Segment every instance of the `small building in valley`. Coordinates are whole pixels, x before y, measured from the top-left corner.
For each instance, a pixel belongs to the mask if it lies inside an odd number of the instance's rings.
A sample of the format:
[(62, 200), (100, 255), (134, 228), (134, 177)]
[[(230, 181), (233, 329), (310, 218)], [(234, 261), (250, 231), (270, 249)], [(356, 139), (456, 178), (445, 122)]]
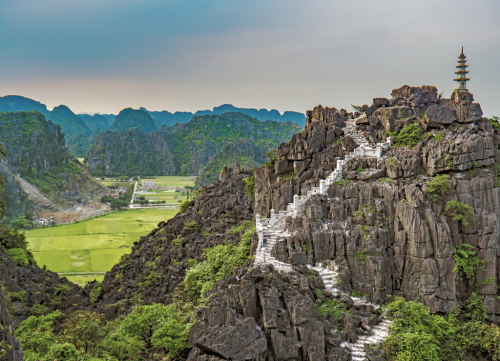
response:
[(140, 188), (147, 189), (157, 189), (157, 186), (155, 185), (155, 181), (143, 180), (142, 183), (142, 187)]

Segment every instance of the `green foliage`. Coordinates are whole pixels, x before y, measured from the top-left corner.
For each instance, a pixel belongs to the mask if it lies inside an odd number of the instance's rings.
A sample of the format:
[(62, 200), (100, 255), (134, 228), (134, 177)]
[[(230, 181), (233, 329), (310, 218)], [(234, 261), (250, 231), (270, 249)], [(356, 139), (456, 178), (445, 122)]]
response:
[(265, 158), (267, 158), (267, 162), (265, 165), (268, 169), (273, 170), (274, 170), (275, 166), (275, 162), (277, 161), (277, 151), (278, 150), (274, 149), (265, 154)]
[(300, 247), (304, 250), (303, 251), (307, 253), (309, 251), (309, 247), (308, 249), (307, 245), (303, 245)]
[(67, 295), (70, 289), (71, 289), (71, 285), (67, 284), (58, 284), (60, 285), (56, 285), (55, 290), (50, 303), (50, 306), (56, 309), (60, 309), (63, 305), (66, 300)]
[(184, 232), (189, 234), (190, 233), (197, 233), (200, 231), (200, 227), (199, 223), (193, 220), (194, 221), (192, 221), (185, 223)]
[(255, 231), (255, 227), (252, 227), (244, 233), (238, 247), (231, 244), (227, 245), (218, 245), (204, 250), (203, 255), (206, 260), (187, 270), (184, 282), (187, 295), (194, 302), (199, 302), (203, 300), (205, 294), (211, 290), (215, 282), (224, 279), (224, 277), (233, 273), (234, 269), (243, 265), (249, 260), (250, 254), (251, 240), (252, 236)]
[(245, 220), (238, 226), (233, 227), (226, 232), (228, 234), (236, 235), (237, 234), (242, 234), (240, 233), (245, 232), (249, 229), (253, 227), (253, 225), (252, 221), (248, 220)]
[(453, 166), (453, 156), (451, 154), (447, 154), (444, 159), (444, 161), (447, 167), (450, 168)]
[(289, 172), (287, 173), (286, 173), (280, 176), (282, 178), (286, 180), (295, 179), (296, 177), (295, 173), (293, 172)]
[(475, 275), (478, 268), (484, 265), (484, 261), (482, 259), (478, 258), (475, 249), (475, 247), (469, 244), (462, 244), (455, 247), (456, 252), (454, 256), (455, 262), (455, 267), (453, 268), (453, 272), (457, 272), (462, 279), (462, 280), (467, 281)]
[(345, 178), (342, 178), (341, 180), (333, 182), (333, 185), (338, 186), (342, 186), (350, 182), (349, 179)]
[(76, 359), (78, 352), (76, 348), (73, 344), (69, 343), (56, 343), (51, 346), (46, 356), (46, 360), (70, 361), (72, 361)]
[(315, 306), (317, 310), (318, 316), (324, 316), (328, 317), (332, 315), (336, 316), (339, 320), (342, 316), (342, 312), (348, 312), (344, 303), (338, 300), (326, 298), (323, 302), (319, 298), (315, 302)]
[(351, 106), (353, 109), (354, 110), (357, 112), (362, 113), (362, 107), (360, 106), (358, 106), (351, 104)]
[(360, 252), (358, 251), (356, 251), (355, 256), (360, 260), (363, 265), (365, 265), (365, 262), (367, 255), (365, 252), (365, 250), (364, 250)]
[(95, 313), (88, 311), (77, 311), (64, 321), (60, 338), (66, 342), (73, 344), (77, 349), (87, 354), (96, 355), (98, 350), (99, 344), (104, 338), (108, 331), (104, 316), (103, 314)]
[(394, 180), (390, 178), (382, 178), (377, 180), (382, 184), (389, 184), (394, 182)]
[(101, 282), (96, 282), (91, 292), (90, 293), (90, 299), (92, 303), (97, 303), (102, 296), (104, 292)]
[(408, 147), (412, 148), (416, 146), (420, 141), (424, 139), (424, 135), (421, 134), (421, 126), (417, 123), (413, 123), (402, 128), (398, 133), (392, 132), (388, 132), (387, 135), (391, 137), (392, 144), (397, 147)]
[(130, 203), (125, 200), (119, 199), (113, 199), (110, 204), (111, 209), (114, 210), (118, 209), (127, 208), (129, 204)]
[(488, 120), (492, 126), (494, 130), (500, 130), (500, 125), (499, 120), (500, 122), (500, 117), (496, 116), (494, 116), (488, 119)]
[(242, 179), (244, 186), (245, 193), (249, 199), (250, 199), (254, 200), (255, 194), (255, 173), (253, 173), (252, 176), (247, 177)]
[(12, 260), (18, 264), (22, 266), (28, 266), (29, 264), (29, 260), (27, 252), (24, 249), (20, 248), (12, 248), (7, 250), (7, 253)]
[(429, 194), (429, 201), (436, 203), (441, 201), (444, 194), (448, 193), (451, 188), (451, 182), (450, 177), (447, 173), (442, 175), (437, 175), (427, 182), (427, 185), (424, 191)]
[(459, 361), (467, 359), (475, 359), (478, 354), (489, 360), (500, 360), (500, 329), (496, 326), (489, 326), (485, 324), (486, 312), (483, 301), (478, 295), (473, 293), (470, 298), (445, 317), (438, 315), (431, 315), (423, 304), (412, 301), (407, 301), (401, 297), (396, 297), (386, 308), (388, 317), (393, 320), (389, 336), (382, 344), (389, 358), (395, 361), (426, 361), (430, 360), (443, 361)]
[(454, 200), (449, 200), (446, 205), (445, 210), (452, 213), (454, 221), (458, 221), (464, 226), (468, 226), (469, 222), (468, 221), (474, 218), (474, 212), (472, 207), (468, 205)]
[(172, 243), (176, 246), (182, 246), (182, 242), (183, 242), (182, 238), (177, 238), (173, 240), (172, 239)]
[(161, 304), (153, 303), (152, 305), (135, 307), (130, 314), (126, 316), (121, 325), (124, 332), (129, 335), (134, 336), (142, 340), (148, 349), (153, 347), (166, 351), (172, 358), (178, 355), (185, 349), (190, 347), (188, 340), (188, 334), (192, 324), (184, 322), (185, 317), (175, 309), (175, 305), (170, 305), (166, 306)]
[(388, 159), (387, 164), (392, 165), (396, 165), (397, 163), (397, 161), (395, 157), (391, 156), (389, 156)]
[(16, 329), (15, 336), (21, 343), (25, 351), (30, 351), (37, 354), (43, 354), (47, 353), (49, 349), (56, 339), (52, 332), (54, 328), (58, 323), (58, 322), (64, 315), (61, 311), (56, 311), (46, 315), (38, 317), (32, 316), (21, 322)]
[(187, 200), (183, 200), (183, 201), (179, 203), (179, 208), (180, 212), (184, 211), (187, 208), (188, 204), (192, 201)]
[(437, 142), (441, 142), (443, 139), (443, 137), (441, 133), (439, 133), (435, 135), (433, 139)]
[(359, 168), (356, 170), (356, 174), (359, 174), (364, 172), (364, 169), (363, 168)]

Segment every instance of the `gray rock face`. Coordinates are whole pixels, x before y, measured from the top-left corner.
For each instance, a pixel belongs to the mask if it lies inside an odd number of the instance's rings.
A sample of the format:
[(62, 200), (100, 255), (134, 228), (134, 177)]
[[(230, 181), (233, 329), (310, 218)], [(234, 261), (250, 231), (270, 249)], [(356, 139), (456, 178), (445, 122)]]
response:
[(23, 353), (20, 342), (14, 337), (13, 332), (11, 334), (11, 330), (14, 330), (14, 324), (12, 321), (7, 309), (7, 304), (5, 298), (5, 294), (1, 286), (0, 289), (0, 343), (3, 350), (7, 350), (7, 354), (2, 357), (2, 360), (9, 361), (23, 361)]
[(267, 346), (267, 341), (265, 335), (256, 324), (254, 318), (247, 318), (241, 321), (235, 320), (233, 325), (216, 325), (208, 328), (204, 334), (200, 338), (195, 341), (195, 345), (199, 347), (203, 350), (211, 354), (216, 354), (224, 359), (237, 360), (251, 360), (257, 358), (265, 353)]
[[(288, 231), (292, 236), (277, 241), (271, 254), (277, 259), (290, 263), (301, 253), (312, 264), (334, 261), (340, 268), (340, 280), (344, 290), (366, 295), (377, 304), (387, 302), (387, 295), (400, 295), (412, 300), (421, 300), (434, 312), (448, 312), (454, 308), (459, 300), (468, 297), (466, 283), (453, 271), (455, 264), (455, 246), (466, 242), (475, 246), (478, 257), (484, 261), (485, 268), (478, 269), (475, 278), (470, 281), (483, 297), (491, 319), (500, 320), (500, 308), (497, 289), (492, 285), (499, 281), (500, 217), (500, 191), (496, 168), (500, 163), (499, 136), (482, 116), (480, 105), (472, 102), (472, 97), (465, 100), (439, 99), (436, 88), (428, 86), (417, 88), (405, 86), (394, 91), (391, 100), (375, 99), (373, 105), (363, 107), (373, 112), (368, 116), (369, 124), (360, 121), (357, 129), (362, 129), (367, 139), (374, 142), (384, 140), (386, 131), (398, 132), (406, 124), (419, 123), (428, 135), (414, 148), (391, 148), (381, 160), (362, 158), (351, 159), (343, 170), (343, 178), (350, 181), (328, 188), (328, 196), (312, 195), (306, 205), (304, 215), (288, 219)], [(308, 113), (310, 120), (302, 134), (296, 136), (287, 144), (282, 144), (278, 151), (280, 161), (296, 172), (296, 179), (282, 180), (279, 172), (261, 168), (256, 171), (256, 212), (268, 216), (271, 209), (282, 210), (295, 194), (304, 194), (312, 187), (319, 187), (319, 179), (324, 179), (336, 164), (336, 160), (344, 157), (345, 141), (337, 142), (335, 117), (330, 116), (330, 123), (312, 119), (314, 114), (325, 119), (325, 111), (320, 107)], [(426, 189), (431, 177), (443, 173), (450, 174), (451, 188), (438, 203), (432, 203)], [(453, 212), (445, 209), (447, 202), (453, 200), (466, 204), (473, 208), (474, 218), (467, 227), (453, 219)], [(326, 141), (329, 131), (333, 135)], [(346, 114), (346, 118), (355, 116)]]
[(206, 307), (197, 311), (198, 323), (191, 329), (190, 341), (194, 346), (189, 356), (188, 361), (198, 361), (207, 360), (211, 355), (230, 360), (288, 360), (307, 361), (333, 360), (346, 361), (350, 360), (348, 350), (340, 346), (342, 342), (356, 340), (358, 334), (364, 334), (363, 322), (366, 328), (379, 322), (378, 309), (365, 309), (365, 303), (361, 302), (357, 305), (352, 301), (336, 299), (345, 311), (342, 315), (325, 312), (318, 316), (317, 306), (334, 299), (333, 295), (327, 293), (321, 278), (317, 272), (302, 266), (297, 267), (294, 272), (288, 274), (275, 271), (272, 266), (254, 268), (241, 268), (236, 270), (235, 274), (216, 284), (211, 292), (214, 293)]

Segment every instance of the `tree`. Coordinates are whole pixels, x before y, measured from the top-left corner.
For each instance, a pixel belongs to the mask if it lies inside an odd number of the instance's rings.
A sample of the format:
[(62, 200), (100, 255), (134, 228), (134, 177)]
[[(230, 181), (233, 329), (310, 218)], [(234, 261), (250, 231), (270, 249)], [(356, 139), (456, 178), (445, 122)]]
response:
[(116, 209), (120, 209), (124, 208), (128, 206), (128, 202), (124, 200), (118, 199), (113, 199), (111, 202), (111, 209), (116, 210)]
[(87, 354), (95, 355), (99, 344), (104, 338), (107, 335), (108, 331), (104, 315), (88, 311), (76, 311), (64, 322), (61, 337), (64, 340), (74, 345), (78, 349)]

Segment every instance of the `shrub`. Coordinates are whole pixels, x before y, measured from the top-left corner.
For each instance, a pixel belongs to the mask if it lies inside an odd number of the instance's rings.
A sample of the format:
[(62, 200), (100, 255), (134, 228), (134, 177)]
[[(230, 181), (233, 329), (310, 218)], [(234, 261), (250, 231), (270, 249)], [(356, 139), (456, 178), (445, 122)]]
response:
[(91, 292), (90, 293), (90, 299), (92, 303), (96, 303), (102, 296), (104, 291), (103, 291), (101, 282), (96, 282)]
[(397, 163), (397, 161), (395, 157), (391, 156), (389, 156), (388, 159), (387, 164), (392, 165), (396, 165)]
[(29, 260), (28, 255), (25, 249), (19, 248), (10, 248), (12, 249), (8, 249), (6, 253), (7, 253), (12, 260), (16, 263), (23, 266), (28, 266), (29, 264)]
[(190, 347), (187, 337), (191, 324), (183, 324), (184, 319), (176, 311), (173, 304), (167, 306), (160, 304), (154, 303), (150, 305), (135, 307), (132, 311), (123, 321), (121, 326), (123, 331), (127, 334), (141, 339), (145, 344), (148, 349), (155, 347), (162, 349), (166, 349), (172, 357), (176, 356), (183, 349)]
[(7, 249), (12, 248), (21, 248), (26, 250), (28, 245), (26, 238), (24, 233), (20, 233), (16, 230), (14, 230), (4, 226), (0, 227), (0, 244)]
[(447, 202), (445, 209), (453, 214), (453, 220), (460, 222), (464, 226), (468, 226), (469, 222), (468, 221), (474, 217), (474, 213), (472, 207), (466, 204), (456, 201), (452, 200)]
[(475, 247), (469, 244), (462, 244), (455, 247), (456, 252), (454, 256), (455, 262), (455, 266), (452, 272), (457, 272), (464, 282), (475, 276), (476, 272), (479, 267), (484, 265), (484, 261), (482, 259), (478, 258), (475, 249)]
[(190, 202), (189, 200), (184, 200), (179, 203), (179, 209), (181, 212), (185, 210)]
[(425, 361), (429, 360), (446, 361), (477, 360), (477, 355), (481, 355), (481, 359), (500, 360), (500, 327), (486, 325), (484, 321), (487, 315), (482, 299), (476, 294), (472, 293), (468, 300), (462, 303), (447, 316), (431, 315), (423, 304), (412, 301), (407, 301), (401, 297), (395, 297), (393, 302), (389, 303), (386, 309), (388, 317), (393, 320), (389, 336), (382, 345), (386, 351), (388, 358), (397, 361)]
[(364, 172), (364, 169), (363, 168), (359, 168), (356, 170), (356, 174), (359, 174)]
[(69, 343), (54, 343), (50, 348), (46, 356), (47, 360), (70, 361), (76, 360), (77, 356), (77, 350), (73, 344)]
[(30, 316), (19, 324), (15, 332), (15, 336), (21, 343), (24, 350), (39, 354), (43, 354), (47, 353), (52, 344), (56, 341), (52, 331), (58, 320), (64, 316), (64, 314), (58, 310), (47, 315), (38, 317), (34, 316)]
[(252, 176), (244, 178), (242, 180), (244, 184), (244, 188), (246, 196), (250, 199), (254, 200), (255, 196), (255, 172)]
[(182, 246), (182, 242), (183, 242), (182, 238), (177, 238), (173, 240), (172, 243), (176, 246)]
[(441, 133), (439, 133), (435, 135), (434, 138), (435, 141), (439, 142), (443, 140), (443, 137)]
[(205, 294), (212, 289), (214, 283), (233, 273), (234, 269), (243, 266), (248, 260), (250, 256), (251, 239), (256, 227), (252, 227), (245, 232), (242, 237), (238, 248), (232, 244), (226, 245), (219, 245), (205, 249), (202, 255), (207, 259), (203, 262), (199, 263), (186, 271), (186, 275), (184, 280), (185, 290), (189, 298), (194, 302), (202, 302)]
[(416, 146), (420, 141), (424, 139), (424, 137), (421, 133), (421, 126), (417, 123), (413, 123), (402, 128), (399, 133), (391, 132), (387, 133), (391, 138), (393, 145), (397, 147), (408, 147), (412, 148)]
[(265, 158), (267, 158), (267, 161), (265, 165), (268, 169), (273, 170), (274, 170), (275, 166), (275, 163), (277, 159), (277, 151), (278, 150), (274, 149), (265, 154)]
[(492, 126), (494, 130), (500, 130), (500, 122), (499, 124), (500, 118), (498, 116), (494, 116), (488, 119), (488, 120)]
[(427, 185), (424, 191), (429, 194), (429, 201), (436, 203), (440, 201), (445, 193), (448, 193), (451, 188), (451, 183), (450, 176), (446, 174), (441, 175), (437, 175), (427, 182)]
[(364, 250), (360, 252), (358, 251), (357, 250), (355, 254), (356, 256), (359, 260), (360, 260), (363, 265), (365, 265), (365, 261), (367, 256), (365, 252), (365, 250)]
[(349, 179), (344, 178), (338, 181), (333, 182), (333, 185), (338, 186), (342, 186), (350, 182)]
[(199, 223), (193, 220), (194, 221), (192, 221), (185, 223), (184, 231), (187, 233), (196, 233), (200, 231), (200, 227)]
[(293, 172), (289, 172), (287, 173), (286, 173), (280, 176), (282, 178), (286, 180), (295, 179), (296, 177), (295, 173)]
[(238, 226), (233, 227), (226, 232), (226, 233), (231, 234), (240, 234), (243, 232), (244, 232), (253, 227), (253, 225), (252, 221), (248, 220), (245, 220)]

